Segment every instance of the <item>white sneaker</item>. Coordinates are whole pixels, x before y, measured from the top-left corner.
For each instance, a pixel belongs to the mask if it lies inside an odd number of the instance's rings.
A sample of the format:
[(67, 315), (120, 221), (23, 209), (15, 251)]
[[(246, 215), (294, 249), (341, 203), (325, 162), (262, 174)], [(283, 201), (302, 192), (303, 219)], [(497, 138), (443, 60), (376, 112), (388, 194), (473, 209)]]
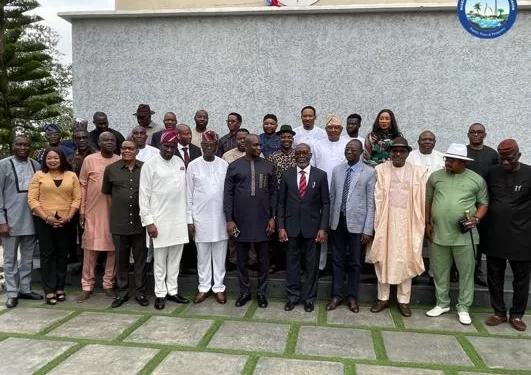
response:
[(437, 317), (449, 311), (450, 311), (450, 309), (449, 307), (443, 308), (439, 306), (435, 306), (434, 308), (426, 312), (426, 315), (430, 317)]
[(468, 312), (462, 311), (464, 312), (458, 312), (459, 322), (464, 325), (470, 325), (472, 321)]

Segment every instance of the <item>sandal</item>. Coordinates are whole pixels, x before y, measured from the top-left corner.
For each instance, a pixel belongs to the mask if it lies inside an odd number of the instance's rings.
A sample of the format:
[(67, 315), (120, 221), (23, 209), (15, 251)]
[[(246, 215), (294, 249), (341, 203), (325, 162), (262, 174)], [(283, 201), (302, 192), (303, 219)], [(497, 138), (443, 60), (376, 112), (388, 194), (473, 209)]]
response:
[(46, 302), (46, 304), (51, 305), (56, 305), (57, 302), (56, 295), (54, 294), (50, 296), (47, 295), (45, 298)]
[(66, 295), (63, 290), (63, 292), (57, 292), (56, 295), (56, 300), (59, 302), (64, 302), (66, 299)]

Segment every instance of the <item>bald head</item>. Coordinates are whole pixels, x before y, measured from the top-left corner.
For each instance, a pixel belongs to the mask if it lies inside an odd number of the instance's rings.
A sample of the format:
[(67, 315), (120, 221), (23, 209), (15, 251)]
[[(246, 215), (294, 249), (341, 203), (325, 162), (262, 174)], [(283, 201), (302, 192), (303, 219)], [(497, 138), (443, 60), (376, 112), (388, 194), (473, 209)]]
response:
[(428, 130), (424, 130), (419, 136), (418, 142), (419, 148), (420, 153), (423, 154), (428, 155), (426, 154), (431, 154), (434, 148), (435, 147), (436, 141), (434, 133)]
[(246, 136), (245, 141), (245, 150), (247, 157), (252, 158), (250, 159), (255, 159), (259, 157), (261, 153), (261, 145), (259, 137), (255, 134), (251, 134)]
[(131, 137), (134, 142), (139, 149), (143, 149), (146, 145), (148, 136), (147, 135), (147, 131), (145, 127), (141, 126), (137, 126), (133, 128), (131, 135)]
[(163, 122), (166, 129), (173, 130), (175, 130), (175, 125), (176, 127), (177, 121), (176, 116), (174, 112), (166, 112), (163, 118)]
[(483, 124), (479, 123), (474, 123), (469, 127), (468, 134), (470, 145), (473, 149), (480, 150), (483, 148), (483, 143), (487, 133), (485, 128)]
[(186, 147), (191, 143), (192, 135), (190, 127), (186, 124), (182, 123), (176, 126), (176, 130), (179, 136), (179, 142), (181, 145)]

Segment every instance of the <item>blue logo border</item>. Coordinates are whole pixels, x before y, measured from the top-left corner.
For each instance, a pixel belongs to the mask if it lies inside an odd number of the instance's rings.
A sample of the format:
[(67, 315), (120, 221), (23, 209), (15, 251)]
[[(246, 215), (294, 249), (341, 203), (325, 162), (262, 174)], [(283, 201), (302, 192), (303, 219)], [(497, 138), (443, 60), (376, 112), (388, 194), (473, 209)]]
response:
[(497, 38), (501, 36), (511, 29), (514, 23), (515, 23), (518, 11), (517, 4), (517, 0), (508, 0), (510, 8), (509, 15), (506, 22), (500, 27), (489, 31), (475, 29), (473, 25), (471, 25), (466, 14), (465, 8), (467, 1), (477, 1), (475, 0), (458, 0), (457, 11), (461, 23), (464, 28), (471, 34), (479, 38), (486, 39), (492, 39)]

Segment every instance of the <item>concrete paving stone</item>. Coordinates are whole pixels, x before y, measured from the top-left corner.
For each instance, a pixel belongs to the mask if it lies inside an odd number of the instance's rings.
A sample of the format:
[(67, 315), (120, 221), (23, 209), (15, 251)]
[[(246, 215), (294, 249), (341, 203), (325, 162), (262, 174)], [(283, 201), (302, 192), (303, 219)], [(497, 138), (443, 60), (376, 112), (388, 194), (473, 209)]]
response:
[(91, 375), (114, 374), (136, 374), (157, 354), (158, 350), (147, 348), (101, 345), (89, 345), (82, 348), (52, 370), (48, 375)]
[(111, 340), (119, 336), (123, 331), (140, 318), (138, 315), (118, 314), (94, 312), (84, 312), (48, 333), (49, 335), (54, 336), (80, 338), (86, 339)]
[(344, 371), (344, 367), (342, 363), (321, 361), (293, 360), (295, 359), (267, 358), (260, 358), (253, 375), (320, 375), (324, 374), (329, 375), (343, 375)]
[(296, 354), (335, 357), (343, 357), (365, 359), (376, 359), (370, 331), (346, 328), (317, 327), (303, 326), (300, 329), (296, 350)]
[[(485, 322), (488, 316), (493, 314), (481, 313), (472, 314), (473, 319), (476, 319), (482, 323), (482, 324), (490, 334), (506, 335), (523, 336), (531, 337), (531, 329), (524, 331), (518, 331), (513, 328), (509, 323), (503, 323), (497, 326), (487, 326)], [(523, 319), (529, 326), (531, 323), (527, 321), (525, 315)]]
[(493, 368), (529, 370), (531, 374), (531, 363), (529, 353), (531, 353), (531, 340), (519, 339), (509, 339), (494, 337), (467, 337), (488, 367)]
[(95, 293), (88, 299), (82, 303), (77, 303), (77, 299), (80, 293), (68, 293), (65, 301), (61, 303), (61, 307), (74, 308), (101, 309), (109, 308), (112, 302), (112, 298), (108, 297), (101, 293)]
[(27, 308), (17, 307), (8, 312), (0, 315), (0, 331), (5, 332), (21, 333), (36, 334), (48, 326), (64, 318), (69, 315), (71, 311), (57, 309)]
[(196, 346), (211, 326), (213, 322), (212, 320), (207, 320), (184, 318), (180, 318), (157, 316), (153, 316), (146, 322), (129, 335), (125, 341), (132, 342), (142, 342), (160, 344), (168, 344), (188, 346)]
[[(0, 342), (0, 370), (3, 374), (16, 375), (30, 375), (64, 352), (76, 344), (72, 342), (25, 339), (13, 338), (9, 338)], [(18, 358), (21, 360), (13, 360)]]
[[(67, 306), (70, 306), (74, 308), (101, 309), (110, 309), (113, 299), (102, 293), (95, 293), (83, 303), (77, 303), (77, 299), (80, 293), (73, 293), (67, 297), (67, 300), (63, 303)], [(112, 311), (119, 311), (123, 310), (144, 313), (169, 315), (179, 306), (172, 302), (167, 302), (164, 310), (155, 310), (153, 307), (154, 297), (148, 295), (146, 296), (150, 303), (148, 306), (140, 306), (136, 301), (134, 296), (131, 296), (129, 301), (125, 303), (119, 308)]]
[(200, 315), (218, 316), (235, 317), (243, 317), (252, 303), (248, 302), (244, 307), (238, 307), (234, 306), (234, 300), (228, 299), (226, 304), (219, 304), (213, 296), (209, 296), (209, 297), (201, 303), (197, 304), (190, 303), (190, 305), (184, 310), (183, 314)]
[(423, 369), (415, 368), (409, 368), (397, 367), (385, 366), (363, 365), (358, 364), (356, 367), (356, 375), (387, 375), (391, 374), (396, 375), (444, 375), (444, 372), (441, 370)]
[(285, 324), (263, 323), (239, 322), (232, 322), (226, 321), (221, 326), (207, 346), (210, 348), (230, 349), (252, 351), (263, 351), (281, 353), (285, 350), (286, 343), (289, 330), (289, 325)]
[(403, 362), (413, 362), (434, 363), (444, 365), (451, 365), (472, 366), (473, 364), (454, 336), (418, 333), (400, 332), (382, 332), (384, 343), (389, 360)]
[(315, 310), (310, 313), (304, 311), (304, 304), (300, 304), (295, 307), (292, 311), (285, 311), (284, 308), (285, 302), (270, 301), (267, 309), (258, 308), (253, 316), (253, 319), (262, 320), (281, 320), (303, 322), (310, 322), (317, 323), (317, 317), (318, 305), (316, 304)]
[(361, 326), (363, 326), (394, 328), (395, 326), (389, 309), (383, 311), (379, 313), (374, 313), (370, 312), (370, 307), (366, 306), (360, 306), (360, 311), (357, 313), (352, 313), (344, 303), (334, 310), (327, 312), (327, 323), (330, 324)]
[(432, 330), (447, 331), (468, 332), (472, 332), (476, 333), (477, 331), (473, 325), (464, 325), (459, 322), (457, 312), (453, 311), (444, 314), (438, 317), (429, 317), (424, 314), (429, 310), (422, 310), (412, 309), (412, 317), (403, 318), (403, 321), (407, 329), (421, 329)]
[(152, 374), (155, 375), (172, 375), (176, 374), (178, 369), (183, 369), (177, 372), (187, 375), (201, 375), (214, 373), (217, 375), (240, 375), (244, 367), (248, 357), (243, 355), (236, 355), (212, 353), (186, 352), (172, 352), (160, 363)]

